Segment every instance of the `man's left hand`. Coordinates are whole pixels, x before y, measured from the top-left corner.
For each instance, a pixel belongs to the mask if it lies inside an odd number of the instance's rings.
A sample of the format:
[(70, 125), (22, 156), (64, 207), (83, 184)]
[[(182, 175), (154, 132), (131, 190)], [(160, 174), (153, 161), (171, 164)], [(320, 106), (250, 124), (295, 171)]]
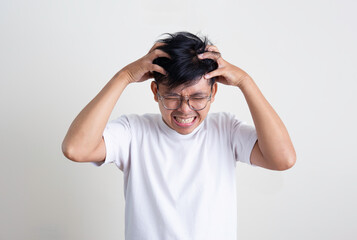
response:
[(218, 64), (218, 68), (215, 70), (206, 74), (204, 78), (209, 79), (215, 77), (216, 77), (217, 81), (223, 84), (237, 86), (238, 86), (240, 89), (245, 79), (250, 78), (250, 76), (243, 70), (236, 66), (231, 64), (223, 59), (217, 47), (210, 44), (207, 48), (207, 52), (198, 55), (199, 59), (205, 59), (207, 58), (215, 60)]

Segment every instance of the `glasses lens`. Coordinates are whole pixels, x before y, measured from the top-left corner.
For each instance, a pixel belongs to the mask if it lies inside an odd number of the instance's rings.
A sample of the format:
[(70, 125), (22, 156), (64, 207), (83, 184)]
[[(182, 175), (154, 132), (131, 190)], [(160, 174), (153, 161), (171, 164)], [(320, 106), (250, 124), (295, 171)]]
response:
[[(158, 94), (165, 108), (169, 110), (175, 110), (179, 108), (180, 108), (182, 102), (180, 101), (184, 100), (180, 97), (161, 97), (158, 92)], [(207, 105), (208, 101), (210, 101), (211, 97), (210, 95), (207, 99), (207, 97), (203, 97), (195, 98), (195, 97), (187, 99), (188, 100), (187, 102), (189, 105), (191, 109), (199, 111), (200, 110), (204, 109)]]
[(181, 101), (181, 98), (163, 98), (163, 103), (165, 107), (165, 108), (175, 110), (173, 109), (178, 109), (180, 105)]
[(195, 110), (200, 110), (206, 107), (207, 103), (209, 99), (207, 98), (191, 98), (189, 101), (191, 108)]

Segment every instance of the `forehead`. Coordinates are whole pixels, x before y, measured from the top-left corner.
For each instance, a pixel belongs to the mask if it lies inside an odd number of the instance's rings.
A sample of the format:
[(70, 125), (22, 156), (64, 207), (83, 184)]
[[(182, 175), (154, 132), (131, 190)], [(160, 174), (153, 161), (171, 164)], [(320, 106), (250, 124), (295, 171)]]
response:
[(209, 80), (203, 77), (195, 83), (190, 85), (181, 85), (177, 87), (170, 89), (165, 85), (161, 84), (159, 85), (159, 89), (163, 91), (165, 93), (175, 93), (185, 95), (187, 95), (199, 92), (204, 93), (209, 92), (211, 88), (211, 85)]

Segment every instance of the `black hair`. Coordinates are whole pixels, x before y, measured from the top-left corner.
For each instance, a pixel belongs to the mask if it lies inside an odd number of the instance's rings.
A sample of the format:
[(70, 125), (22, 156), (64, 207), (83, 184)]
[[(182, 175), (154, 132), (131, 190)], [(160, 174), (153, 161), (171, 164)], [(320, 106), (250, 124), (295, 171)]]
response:
[[(201, 38), (189, 32), (177, 32), (172, 34), (168, 33), (164, 33), (170, 35), (166, 38), (157, 40), (156, 42), (161, 42), (166, 44), (156, 48), (160, 49), (170, 55), (171, 59), (165, 57), (161, 57), (154, 59), (153, 63), (162, 67), (166, 70), (167, 74), (166, 76), (154, 71), (154, 78), (157, 84), (165, 84), (170, 90), (178, 86), (183, 85), (189, 86), (194, 84), (205, 74), (218, 68), (217, 62), (211, 59), (199, 59), (197, 55), (206, 51), (207, 45), (213, 45), (206, 37)], [(211, 87), (215, 83), (215, 78), (211, 78), (210, 81)]]

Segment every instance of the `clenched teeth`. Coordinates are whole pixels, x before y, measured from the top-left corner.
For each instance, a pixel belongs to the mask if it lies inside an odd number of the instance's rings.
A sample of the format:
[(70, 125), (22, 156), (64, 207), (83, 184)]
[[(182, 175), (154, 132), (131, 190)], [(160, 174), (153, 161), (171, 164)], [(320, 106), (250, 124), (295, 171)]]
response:
[(180, 123), (184, 123), (185, 124), (190, 123), (196, 118), (194, 117), (184, 119), (183, 118), (175, 117), (176, 120)]

